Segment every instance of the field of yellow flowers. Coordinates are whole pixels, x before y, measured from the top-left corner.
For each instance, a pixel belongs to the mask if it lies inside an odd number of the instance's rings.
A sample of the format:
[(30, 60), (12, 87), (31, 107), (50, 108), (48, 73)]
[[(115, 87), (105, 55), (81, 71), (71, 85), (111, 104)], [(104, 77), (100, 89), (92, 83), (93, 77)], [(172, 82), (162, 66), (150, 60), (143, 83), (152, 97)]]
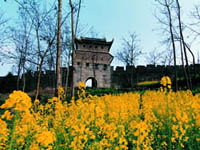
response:
[(13, 150), (27, 149), (28, 150), (53, 149), (58, 150), (75, 150), (79, 149), (90, 150), (124, 150), (128, 149), (133, 150), (148, 150), (188, 149), (195, 150), (200, 149), (200, 95), (192, 95), (191, 91), (180, 91), (175, 93), (170, 90), (171, 82), (167, 77), (160, 81), (164, 87), (157, 91), (147, 91), (143, 94), (136, 93), (126, 93), (118, 95), (106, 95), (101, 97), (86, 95), (85, 90), (85, 86), (82, 82), (79, 86), (79, 100), (72, 100), (70, 104), (62, 100), (65, 98), (63, 89), (59, 89), (58, 97), (53, 97), (44, 105), (40, 104), (40, 100), (36, 100), (32, 103), (30, 98), (27, 94), (20, 91), (14, 91), (0, 108), (4, 110), (0, 120), (0, 149)]

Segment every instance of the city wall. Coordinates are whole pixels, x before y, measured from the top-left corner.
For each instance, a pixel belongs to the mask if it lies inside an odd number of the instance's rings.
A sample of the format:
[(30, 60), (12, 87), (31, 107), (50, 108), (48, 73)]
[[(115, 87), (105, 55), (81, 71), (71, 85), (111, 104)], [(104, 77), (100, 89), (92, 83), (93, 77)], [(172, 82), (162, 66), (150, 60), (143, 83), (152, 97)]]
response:
[[(131, 88), (131, 81), (135, 86), (137, 82), (145, 81), (150, 81), (159, 80), (164, 76), (169, 76), (172, 80), (174, 77), (174, 67), (172, 66), (164, 66), (156, 65), (158, 66), (151, 65), (147, 65), (145, 66), (129, 66), (125, 67), (121, 66), (112, 67), (114, 66), (109, 67), (111, 75), (111, 87), (114, 88)], [(55, 71), (51, 71), (47, 70), (42, 72), (41, 77), (41, 88), (55, 88)], [(10, 75), (8, 75), (4, 77), (0, 77), (0, 85), (6, 85), (7, 89), (2, 86), (0, 88), (0, 93), (10, 92), (9, 91), (9, 89), (15, 89), (15, 86), (17, 82), (17, 77), (14, 75), (8, 74)], [(37, 76), (38, 72), (34, 72), (28, 71), (25, 76), (26, 76), (26, 90), (29, 91), (33, 90), (36, 88), (36, 84)], [(190, 74), (193, 77), (196, 71), (196, 76), (200, 76), (200, 64), (196, 64), (195, 67), (192, 65), (189, 66)], [(184, 78), (184, 73), (182, 67), (183, 66), (176, 66), (177, 70), (178, 78), (179, 80), (183, 78)], [(63, 68), (61, 69), (62, 73), (62, 78), (63, 86), (65, 85), (67, 68)], [(69, 87), (71, 84), (72, 74), (70, 74), (69, 77)], [(22, 87), (22, 78), (20, 82), (21, 84)], [(72, 69), (70, 66), (70, 70)], [(101, 67), (98, 69), (102, 69)]]

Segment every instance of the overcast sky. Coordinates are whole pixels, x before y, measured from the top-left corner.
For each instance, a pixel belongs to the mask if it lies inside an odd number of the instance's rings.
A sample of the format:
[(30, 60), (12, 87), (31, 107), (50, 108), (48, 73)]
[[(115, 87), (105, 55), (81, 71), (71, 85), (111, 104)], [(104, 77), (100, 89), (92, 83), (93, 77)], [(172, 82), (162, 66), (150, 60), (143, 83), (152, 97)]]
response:
[[(161, 35), (154, 30), (160, 27), (159, 26), (154, 16), (155, 10), (155, 0), (83, 0), (83, 7), (81, 11), (80, 21), (83, 26), (93, 27), (93, 30), (99, 34), (99, 37), (104, 37), (109, 41), (113, 39), (115, 40), (111, 49), (111, 52), (114, 56), (121, 47), (122, 39), (128, 37), (129, 33), (136, 32), (141, 42), (141, 47), (144, 53), (147, 53), (152, 50), (160, 47), (160, 43)], [(6, 4), (3, 0), (0, 0), (0, 10), (4, 12), (6, 17), (8, 17), (12, 20), (17, 19), (16, 13), (17, 7), (13, 0), (7, 0)], [(193, 4), (199, 2), (199, 0), (180, 0), (182, 6), (185, 11), (184, 14), (184, 18), (187, 22), (189, 14), (193, 7)], [(6, 75), (10, 70), (11, 72), (11, 67), (7, 65), (2, 65), (4, 66), (0, 66), (0, 76)], [(145, 58), (141, 58), (137, 63), (138, 65), (142, 65), (146, 64)], [(119, 62), (115, 58), (112, 65), (123, 65)]]

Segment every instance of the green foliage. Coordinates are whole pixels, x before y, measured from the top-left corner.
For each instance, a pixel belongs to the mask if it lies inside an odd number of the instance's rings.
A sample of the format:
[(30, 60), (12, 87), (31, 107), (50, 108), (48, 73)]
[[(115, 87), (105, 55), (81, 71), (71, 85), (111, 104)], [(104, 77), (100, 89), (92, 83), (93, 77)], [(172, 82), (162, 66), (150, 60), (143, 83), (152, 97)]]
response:
[(50, 100), (51, 96), (47, 94), (44, 94), (40, 96), (40, 101), (42, 104), (46, 104), (48, 101), (49, 98)]
[(4, 96), (0, 96), (0, 105), (4, 104), (5, 102), (5, 98), (2, 97)]
[(161, 83), (159, 82), (161, 81), (142, 81), (144, 82), (139, 82), (135, 85), (140, 86), (151, 86), (157, 84)]
[(86, 93), (92, 95), (102, 96), (106, 94), (112, 94), (117, 95), (119, 93), (116, 89), (110, 88), (97, 88), (93, 89), (89, 88), (87, 90), (86, 88)]
[(200, 87), (198, 88), (196, 88), (193, 90), (192, 91), (193, 94), (197, 94), (200, 93)]

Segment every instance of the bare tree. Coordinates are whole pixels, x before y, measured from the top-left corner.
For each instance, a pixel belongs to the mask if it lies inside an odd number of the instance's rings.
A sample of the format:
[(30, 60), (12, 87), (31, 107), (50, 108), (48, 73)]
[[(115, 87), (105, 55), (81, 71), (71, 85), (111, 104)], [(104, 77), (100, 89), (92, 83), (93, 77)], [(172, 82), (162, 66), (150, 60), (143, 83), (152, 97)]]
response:
[(22, 10), (18, 10), (19, 17), (17, 23), (16, 21), (17, 26), (15, 27), (9, 27), (9, 42), (7, 47), (4, 47), (4, 49), (0, 54), (2, 56), (8, 61), (6, 62), (10, 61), (13, 64), (17, 65), (18, 69), (17, 74), (18, 74), (17, 85), (17, 90), (19, 90), (19, 85), (20, 77), (22, 74), (23, 80), (23, 86), (22, 90), (25, 91), (26, 80), (25, 75), (26, 69), (28, 65), (27, 66), (27, 61), (26, 61), (28, 53), (29, 53), (32, 47), (32, 42), (31, 35), (32, 25), (29, 21), (28, 19), (28, 15)]
[(175, 78), (174, 76), (175, 84), (175, 91), (179, 90), (178, 89), (177, 75), (176, 64), (177, 66), (176, 57), (176, 49), (174, 33), (173, 18), (172, 13), (172, 9), (174, 5), (174, 0), (156, 0), (157, 3), (161, 6), (160, 13), (161, 16), (156, 16), (157, 19), (162, 26), (164, 26), (163, 28), (163, 32), (166, 33), (167, 33), (167, 41), (170, 41), (171, 44), (173, 49), (174, 66), (174, 74)]
[(56, 35), (56, 27), (55, 14), (57, 13), (56, 8), (54, 2), (49, 8), (43, 7), (45, 8), (41, 9), (41, 3), (39, 0), (35, 1), (29, 0), (15, 0), (19, 5), (21, 10), (22, 8), (29, 16), (29, 18), (33, 25), (33, 34), (35, 34), (35, 39), (36, 39), (35, 43), (36, 47), (37, 47), (35, 52), (32, 53), (32, 56), (37, 56), (37, 57), (36, 61), (35, 58), (28, 60), (37, 65), (37, 69), (38, 73), (37, 80), (36, 99), (38, 98), (40, 86), (40, 80), (42, 71), (42, 67), (45, 61), (46, 56), (48, 55), (51, 48), (55, 43)]
[(132, 33), (132, 35), (131, 33), (129, 39), (123, 39), (122, 48), (122, 50), (118, 52), (117, 53), (116, 55), (117, 59), (124, 63), (127, 66), (132, 66), (131, 73), (131, 88), (133, 88), (133, 66), (137, 63), (135, 62), (139, 59), (138, 58), (142, 53), (140, 46), (140, 40), (139, 42), (138, 37), (136, 33)]
[[(71, 41), (72, 40), (68, 38), (67, 34), (69, 34), (70, 28), (69, 30), (68, 26), (62, 27), (62, 32), (67, 33), (62, 37), (60, 34), (61, 27), (66, 21), (69, 15), (72, 14), (72, 17), (77, 11), (77, 19), (78, 20), (81, 6), (81, 0), (77, 3), (73, 2), (73, 4), (71, 1), (73, 7), (73, 11), (70, 11), (70, 13), (65, 13), (65, 14), (61, 21), (61, 16), (60, 19), (58, 13), (59, 11), (61, 15), (61, 3), (58, 3), (58, 8), (55, 4), (57, 3), (50, 3), (42, 5), (45, 1), (35, 0), (36, 1), (28, 0), (14, 0), (19, 6), (21, 10), (25, 11), (27, 15), (29, 20), (32, 24), (33, 27), (31, 31), (31, 35), (33, 36), (35, 40), (33, 40), (33, 47), (34, 47), (32, 51), (28, 53), (28, 58), (27, 56), (25, 60), (36, 66), (36, 69), (38, 73), (37, 80), (36, 98), (37, 98), (39, 94), (40, 82), (40, 78), (42, 71), (43, 70), (44, 70), (46, 66), (44, 65), (49, 65), (49, 68), (56, 67), (55, 63), (56, 57), (56, 39), (58, 40), (57, 45), (58, 50), (60, 54), (58, 56), (66, 52), (66, 50), (61, 51), (61, 47), (66, 48), (68, 48), (69, 52), (67, 51), (66, 56), (70, 59), (71, 52), (70, 52), (72, 48), (69, 49), (69, 45), (74, 46)], [(64, 36), (66, 36), (65, 41), (61, 43), (61, 39), (64, 39)], [(76, 22), (76, 33), (78, 29), (77, 27), (78, 25), (78, 21)], [(61, 80), (61, 75), (59, 78), (60, 82)], [(22, 62), (21, 58), (20, 60), (20, 64)], [(62, 85), (61, 81), (59, 85)], [(75, 37), (73, 38), (72, 39), (75, 39)], [(61, 62), (60, 65), (58, 66), (61, 66)], [(62, 1), (57, 1), (60, 2)], [(57, 17), (58, 19), (55, 18)], [(73, 29), (74, 31), (74, 26)], [(66, 44), (68, 45), (63, 45)], [(56, 71), (59, 72), (61, 71)]]
[(139, 56), (142, 54), (140, 46), (140, 40), (139, 42), (138, 37), (136, 33), (132, 33), (132, 35), (131, 33), (129, 39), (125, 39), (124, 37), (122, 45), (122, 50), (118, 52), (117, 53), (116, 55), (117, 59), (124, 63), (127, 66), (131, 66), (135, 65), (136, 61), (137, 61)]
[[(74, 96), (75, 92), (74, 94), (74, 90), (73, 75), (74, 77), (73, 72), (74, 72), (73, 69), (74, 64), (73, 63), (73, 58), (75, 47), (75, 40), (78, 28), (79, 18), (80, 11), (82, 2), (83, 1), (79, 0), (78, 5), (77, 3), (73, 3), (72, 0), (69, 0), (69, 3), (71, 11), (71, 37), (72, 35), (71, 40), (72, 38), (71, 42), (72, 40), (71, 44), (72, 60), (72, 85), (71, 83), (72, 96)], [(77, 17), (75, 21), (74, 18), (76, 12), (77, 12)], [(68, 74), (67, 75), (68, 77)]]
[[(190, 25), (186, 25), (186, 28), (190, 30), (191, 32), (190, 38), (191, 36), (193, 39), (193, 41), (198, 41), (200, 36), (199, 26), (200, 24), (200, 4), (196, 4), (195, 6), (194, 4), (194, 8), (192, 12), (191, 10), (191, 16), (190, 16), (192, 19), (192, 23), (191, 21)], [(195, 72), (194, 76), (196, 77), (196, 74), (195, 61), (194, 53), (191, 53), (193, 51), (189, 49), (191, 48), (188, 48), (189, 47), (188, 44), (185, 43), (187, 48), (188, 49), (191, 54), (193, 58), (194, 72)], [(197, 62), (198, 64), (198, 60), (199, 60), (197, 57)], [(198, 58), (198, 53), (197, 56)]]
[[(7, 34), (7, 29), (6, 31), (7, 27), (6, 24), (8, 21), (8, 19), (5, 19), (4, 14), (3, 12), (0, 12), (0, 51), (1, 49), (0, 54), (3, 48), (4, 50), (4, 48), (6, 45), (5, 46), (5, 41), (9, 38)], [(0, 61), (1, 63), (1, 58)]]
[(163, 53), (160, 59), (162, 65), (166, 65), (171, 66), (173, 61), (173, 50), (170, 48), (165, 51), (163, 51)]
[[(69, 70), (70, 72), (69, 67), (71, 63), (72, 66), (72, 81), (71, 86), (72, 96), (74, 96), (74, 92), (73, 75), (73, 56), (75, 48), (74, 45), (75, 47), (75, 39), (78, 33), (79, 25), (80, 9), (81, 11), (82, 0), (78, 0), (78, 4), (77, 2), (72, 2), (72, 0), (69, 0), (70, 11), (71, 15), (71, 32), (70, 47), (68, 44), (68, 50), (67, 55), (68, 53), (67, 62), (67, 68), (66, 77), (65, 92), (67, 92), (67, 88), (69, 83), (68, 84), (69, 80)], [(76, 19), (75, 21), (75, 17), (76, 15)]]
[(191, 16), (193, 20), (191, 24), (189, 24), (191, 25), (186, 27), (188, 28), (192, 31), (192, 35), (193, 35), (195, 41), (200, 35), (199, 27), (200, 21), (200, 4), (196, 4), (198, 5), (195, 5), (193, 11), (191, 12)]
[[(186, 80), (187, 88), (190, 89), (192, 88), (189, 66), (188, 54), (187, 53), (189, 52), (193, 58), (194, 70), (195, 73), (195, 57), (189, 45), (185, 40), (184, 35), (184, 30), (186, 26), (183, 22), (182, 15), (182, 10), (180, 5), (179, 0), (163, 0), (165, 1), (159, 0), (155, 0), (158, 2), (159, 6), (162, 6), (162, 8), (160, 12), (164, 17), (164, 19), (159, 16), (156, 17), (158, 20), (162, 25), (163, 26), (165, 26), (163, 31), (168, 34), (165, 41), (164, 42), (165, 44), (169, 42), (172, 43), (173, 50), (174, 56), (174, 65), (176, 66), (176, 58), (177, 48), (179, 48), (180, 49), (182, 66)], [(176, 91), (177, 89), (177, 74), (176, 67), (175, 68), (175, 73)], [(169, 35), (170, 33), (170, 37), (169, 39)]]
[(147, 56), (146, 55), (146, 60), (148, 64), (157, 65), (158, 65), (160, 60), (161, 60), (161, 55), (162, 57), (161, 53), (159, 53), (155, 48), (153, 51), (149, 52)]
[(72, 51), (71, 50), (71, 38), (70, 38), (67, 36), (71, 34), (69, 33), (65, 30), (64, 29), (65, 33), (64, 31), (65, 37), (64, 36), (65, 41), (63, 46), (65, 50), (66, 49), (68, 51), (65, 51), (65, 55), (63, 55), (67, 57), (65, 57), (66, 61), (66, 65), (67, 69), (65, 81), (65, 92), (67, 93), (68, 88), (69, 84), (69, 75), (70, 71), (69, 68), (70, 70), (71, 59), (71, 55)]
[[(28, 53), (30, 53), (32, 50), (32, 46), (33, 44), (31, 36), (32, 24), (29, 24), (26, 17), (28, 16), (22, 12), (20, 12), (21, 24), (20, 26), (19, 24), (20, 29), (14, 29), (16, 28), (11, 29), (12, 40), (15, 44), (16, 49), (13, 54), (9, 54), (8, 57), (12, 56), (14, 60), (15, 59), (16, 59), (18, 66), (18, 71), (17, 88), (19, 91), (19, 84), (21, 72), (22, 71), (23, 82), (23, 86), (22, 90), (25, 91), (26, 83), (25, 71), (27, 67), (26, 68), (28, 62), (26, 61)], [(13, 57), (14, 56), (16, 57)]]
[[(183, 48), (184, 53), (186, 64), (186, 68), (185, 75), (187, 83), (187, 86), (190, 90), (192, 87), (192, 85), (190, 75), (189, 66), (187, 52), (186, 46), (187, 46), (185, 43), (184, 35), (183, 34), (183, 30), (181, 16), (181, 12), (180, 5), (178, 0), (176, 0), (176, 5), (178, 20), (179, 33), (180, 37), (180, 43), (181, 53), (182, 51), (182, 46)], [(183, 61), (182, 59), (182, 64), (183, 62)], [(183, 56), (181, 57), (183, 58)]]

